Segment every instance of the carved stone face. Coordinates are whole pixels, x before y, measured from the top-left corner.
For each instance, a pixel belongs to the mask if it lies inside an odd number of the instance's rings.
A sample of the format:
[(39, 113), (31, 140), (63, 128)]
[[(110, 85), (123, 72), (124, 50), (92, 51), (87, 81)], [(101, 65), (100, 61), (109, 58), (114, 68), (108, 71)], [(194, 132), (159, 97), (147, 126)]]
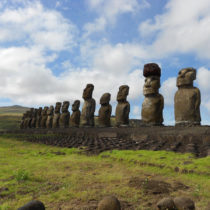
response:
[(179, 72), (177, 79), (177, 87), (192, 87), (193, 85), (193, 80), (197, 79), (196, 78), (196, 70), (193, 68), (184, 68), (186, 69), (181, 69)]
[(63, 104), (62, 109), (62, 113), (64, 113), (68, 112), (69, 104), (70, 104), (69, 101), (64, 101)]
[(100, 99), (100, 104), (103, 105), (108, 105), (111, 97), (111, 94), (109, 93), (105, 93), (105, 95), (104, 93)]
[(119, 90), (117, 96), (117, 100), (118, 102), (125, 101), (126, 101), (127, 96), (129, 93), (129, 86), (125, 85), (123, 85), (119, 87)]
[(153, 94), (157, 94), (159, 92), (160, 84), (160, 77), (156, 76), (150, 76), (146, 77), (143, 89), (143, 93), (145, 96), (148, 95)]
[(62, 104), (61, 102), (56, 102), (55, 111), (55, 113), (60, 113), (60, 109)]
[(79, 100), (75, 100), (72, 106), (72, 111), (78, 111), (80, 106), (80, 101)]
[(85, 100), (93, 98), (92, 97), (92, 93), (94, 89), (94, 85), (90, 84), (87, 84), (86, 88), (83, 90), (83, 99)]
[(52, 115), (54, 111), (54, 107), (53, 106), (49, 106), (51, 107), (47, 110), (47, 115)]
[(42, 116), (47, 115), (47, 113), (48, 107), (46, 107), (48, 106), (44, 107), (44, 109), (43, 109), (41, 114)]

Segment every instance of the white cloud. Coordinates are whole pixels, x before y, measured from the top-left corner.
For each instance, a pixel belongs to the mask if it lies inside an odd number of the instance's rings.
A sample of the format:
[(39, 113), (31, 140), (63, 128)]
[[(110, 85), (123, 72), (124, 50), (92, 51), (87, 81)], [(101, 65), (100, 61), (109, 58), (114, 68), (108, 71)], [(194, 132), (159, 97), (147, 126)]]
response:
[(107, 22), (105, 18), (104, 17), (100, 17), (96, 19), (95, 18), (94, 22), (92, 22), (85, 24), (84, 28), (85, 34), (84, 32), (83, 38), (86, 38), (87, 37), (91, 34), (96, 32), (100, 32), (104, 30), (106, 26)]
[(201, 92), (201, 103), (210, 113), (210, 85), (209, 81), (210, 75), (210, 70), (207, 69), (203, 67), (202, 67), (198, 69), (197, 76), (197, 81), (199, 88)]
[(155, 35), (155, 40), (151, 43), (150, 49), (154, 57), (158, 57), (167, 55), (170, 53), (180, 52), (183, 53), (190, 53), (194, 52), (198, 56), (204, 58), (210, 58), (210, 43), (209, 39), (210, 33), (210, 26), (209, 28), (210, 20), (210, 0), (199, 0), (201, 1), (193, 0), (170, 0), (166, 6), (166, 10), (163, 14), (155, 16), (155, 19), (149, 19), (139, 25), (139, 30), (142, 36)]
[(85, 36), (86, 37), (90, 35), (95, 32), (103, 31), (106, 27), (109, 24), (114, 25), (118, 16), (125, 13), (135, 13), (141, 9), (147, 8), (151, 6), (150, 5), (146, 0), (141, 0), (140, 2), (137, 0), (114, 0), (116, 1), (110, 0), (88, 0), (88, 5), (92, 11), (96, 11), (99, 15), (98, 19), (97, 17), (93, 22), (88, 23), (84, 26)]
[(167, 105), (171, 106), (174, 105), (174, 97), (176, 90), (177, 92), (176, 81), (176, 77), (171, 77), (169, 78), (162, 83), (162, 85), (160, 89), (160, 93), (163, 95), (164, 99), (164, 104)]
[(48, 10), (44, 8), (39, 2), (33, 2), (35, 3), (28, 4), (24, 7), (20, 7), (11, 9), (6, 8), (1, 11), (0, 18), (0, 43), (15, 41), (21, 42), (27, 45), (38, 45), (44, 49), (56, 51), (71, 49), (75, 44), (75, 36), (77, 32), (76, 28), (70, 21), (66, 19), (59, 13), (53, 10)]
[(133, 114), (136, 118), (140, 118), (141, 114), (141, 111), (140, 106), (134, 106), (133, 109)]

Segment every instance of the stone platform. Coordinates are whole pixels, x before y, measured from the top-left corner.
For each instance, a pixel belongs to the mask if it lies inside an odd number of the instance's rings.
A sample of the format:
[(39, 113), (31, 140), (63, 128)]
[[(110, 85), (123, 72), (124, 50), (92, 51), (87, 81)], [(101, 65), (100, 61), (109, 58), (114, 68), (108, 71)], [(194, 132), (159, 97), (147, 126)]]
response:
[[(106, 128), (99, 128), (95, 127), (81, 128), (52, 129), (32, 129), (9, 131), (6, 133), (12, 133), (18, 136), (21, 136), (29, 141), (34, 142), (72, 148), (70, 147), (83, 148), (88, 153), (97, 154), (103, 151), (116, 149), (123, 150), (131, 149), (132, 150), (155, 150), (153, 151), (161, 150), (172, 151), (184, 153), (188, 152), (194, 154), (198, 157), (204, 157), (210, 154), (210, 126), (181, 127), (167, 126), (163, 126), (159, 127), (156, 126), (152, 127), (122, 127), (118, 128), (114, 127)], [(25, 135), (18, 135), (23, 134)]]

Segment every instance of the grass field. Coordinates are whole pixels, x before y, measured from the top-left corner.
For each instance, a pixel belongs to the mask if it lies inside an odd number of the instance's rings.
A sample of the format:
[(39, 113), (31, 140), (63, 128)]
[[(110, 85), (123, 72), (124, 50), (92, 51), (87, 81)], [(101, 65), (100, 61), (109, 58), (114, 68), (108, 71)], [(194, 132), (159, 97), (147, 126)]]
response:
[(14, 129), (18, 129), (19, 127), (22, 115), (28, 109), (27, 107), (23, 107), (16, 105), (12, 106), (2, 107), (0, 107), (0, 130), (4, 130), (9, 129), (9, 130)]
[[(96, 209), (97, 204), (105, 195), (114, 195), (118, 197), (124, 209), (147, 210), (155, 209), (155, 205), (162, 197), (171, 196), (173, 197), (182, 195), (192, 198), (196, 204), (196, 209), (201, 210), (205, 210), (210, 200), (210, 157), (196, 159), (190, 154), (177, 154), (172, 152), (158, 151), (118, 151), (104, 152), (97, 156), (87, 156), (81, 153), (76, 149), (61, 148), (38, 144), (33, 144), (28, 142), (15, 139), (16, 137), (0, 136), (0, 210), (13, 210), (29, 201), (33, 199), (39, 199), (46, 205), (47, 209), (53, 210), (64, 209)], [(192, 170), (192, 173), (185, 173), (185, 169)], [(176, 171), (173, 170), (176, 166)]]

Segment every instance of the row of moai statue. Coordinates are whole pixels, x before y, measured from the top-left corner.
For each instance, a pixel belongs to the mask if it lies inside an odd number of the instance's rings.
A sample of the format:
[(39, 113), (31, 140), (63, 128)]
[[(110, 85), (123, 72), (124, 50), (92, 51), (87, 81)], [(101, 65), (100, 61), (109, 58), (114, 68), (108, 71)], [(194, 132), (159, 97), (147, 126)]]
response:
[[(72, 104), (72, 113), (71, 117), (68, 109), (70, 104), (69, 101), (57, 102), (55, 108), (53, 106), (36, 109), (32, 108), (24, 114), (21, 123), (21, 128), (65, 128), (71, 126), (73, 127), (86, 126), (94, 127), (94, 116), (96, 103), (92, 96), (94, 88), (93, 84), (87, 84), (87, 85), (83, 92), (84, 105), (83, 103), (82, 114), (79, 109), (81, 101), (77, 100)], [(201, 101), (199, 89), (193, 86), (193, 82), (196, 78), (196, 70), (193, 68), (180, 69), (177, 79), (177, 85), (178, 89), (175, 95), (174, 99), (175, 121), (176, 125), (200, 125), (201, 118), (200, 115), (200, 103)], [(144, 65), (143, 74), (145, 78), (145, 83), (143, 89), (143, 93), (145, 97), (142, 106), (141, 116), (143, 125), (163, 125), (163, 118), (164, 98), (159, 92), (160, 85), (161, 69), (156, 63), (149, 63)], [(118, 102), (115, 113), (115, 118), (116, 126), (129, 126), (130, 103), (126, 100), (129, 93), (129, 86), (123, 85), (118, 88), (117, 101)], [(98, 121), (99, 126), (104, 127), (110, 127), (111, 125), (110, 118), (111, 120), (112, 107), (109, 103), (111, 98), (111, 93), (104, 93), (100, 99), (101, 106), (99, 110)], [(62, 109), (62, 113), (60, 113), (60, 109)]]

